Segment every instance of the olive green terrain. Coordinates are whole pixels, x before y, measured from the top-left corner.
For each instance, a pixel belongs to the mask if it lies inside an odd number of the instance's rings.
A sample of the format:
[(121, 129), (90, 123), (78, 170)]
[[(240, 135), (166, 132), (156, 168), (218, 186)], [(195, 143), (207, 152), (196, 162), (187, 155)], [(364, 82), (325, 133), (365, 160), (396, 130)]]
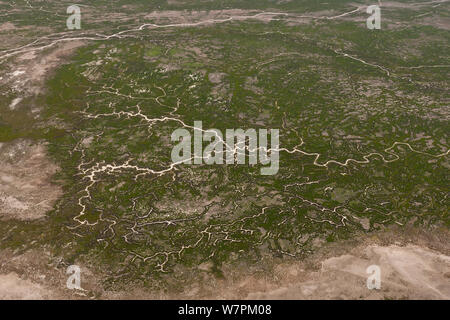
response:
[[(44, 92), (29, 101), (45, 107), (40, 119), (7, 109), (15, 94), (6, 87), (0, 88), (0, 142), (21, 138), (48, 141), (50, 156), (61, 169), (53, 180), (63, 186), (63, 195), (45, 219), (29, 222), (10, 220), (0, 223), (1, 247), (22, 251), (45, 246), (68, 263), (82, 262), (101, 273), (106, 287), (138, 281), (150, 286), (177, 283), (196, 271), (198, 265), (211, 261), (213, 273), (220, 277), (222, 263), (256, 264), (265, 256), (302, 258), (324, 244), (379, 230), (391, 225), (450, 226), (448, 211), (449, 53), (449, 34), (447, 30), (423, 22), (416, 16), (429, 11), (448, 19), (449, 5), (382, 9), (382, 30), (367, 30), (365, 9), (341, 19), (308, 19), (295, 16), (317, 12), (319, 16), (332, 16), (353, 10), (352, 1), (328, 1), (327, 5), (314, 1), (173, 1), (122, 1), (85, 1), (89, 15), (80, 30), (70, 32), (71, 37), (92, 37), (47, 79)], [(280, 171), (274, 176), (260, 175), (260, 165), (171, 165), (171, 133), (185, 124), (192, 127), (195, 121), (203, 121), (203, 128), (280, 129)], [(178, 22), (147, 19), (144, 14), (157, 10), (185, 10), (189, 12), (228, 9), (252, 10), (247, 16), (263, 11), (288, 13), (289, 15), (270, 15), (271, 19), (240, 19), (194, 26), (138, 29), (143, 22), (163, 25)], [(39, 7), (28, 8), (25, 1), (15, 1), (15, 11), (0, 18), (0, 23), (13, 20), (15, 25), (43, 25), (53, 32), (65, 32), (66, 1), (41, 1)], [(18, 47), (39, 38), (39, 46), (49, 43), (58, 36), (42, 39), (46, 30), (17, 30), (24, 40), (2, 50)], [(11, 9), (9, 3), (1, 2), (0, 9), (4, 12)], [(124, 29), (129, 32), (106, 38), (94, 36), (116, 34)], [(2, 70), (13, 56), (0, 63)], [(116, 11), (119, 20), (108, 19)]]

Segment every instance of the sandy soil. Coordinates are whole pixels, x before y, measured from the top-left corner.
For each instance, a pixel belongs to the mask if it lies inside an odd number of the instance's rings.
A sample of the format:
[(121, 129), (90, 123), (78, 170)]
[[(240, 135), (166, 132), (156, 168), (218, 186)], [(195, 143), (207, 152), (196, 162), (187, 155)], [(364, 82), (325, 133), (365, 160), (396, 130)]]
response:
[[(262, 292), (250, 293), (246, 298), (253, 299), (384, 299), (388, 298), (395, 299), (450, 299), (450, 257), (432, 250), (413, 245), (402, 247), (394, 245), (388, 246), (379, 246), (375, 245), (359, 249), (352, 254), (347, 254), (323, 260), (321, 270), (306, 275), (304, 280), (294, 281), (290, 285)], [(369, 275), (366, 271), (370, 265), (376, 265), (380, 267), (381, 273), (381, 289), (368, 290), (366, 282)], [(296, 266), (287, 267), (285, 271), (293, 275), (303, 274)]]
[(15, 25), (13, 23), (9, 22), (5, 22), (5, 23), (0, 24), (0, 32), (9, 31), (16, 29)]
[(17, 140), (10, 143), (0, 143), (0, 218), (7, 219), (32, 220), (44, 217), (46, 212), (50, 210), (58, 197), (62, 194), (61, 188), (51, 183), (50, 178), (57, 172), (58, 167), (47, 158), (45, 145), (39, 144), (33, 144), (29, 141), (25, 140)]
[(41, 285), (34, 283), (28, 280), (24, 280), (20, 279), (18, 275), (14, 273), (10, 273), (5, 275), (0, 275), (0, 300), (12, 299), (17, 300), (38, 300), (47, 299), (51, 297), (51, 295), (48, 290), (44, 289)]
[(84, 290), (69, 290), (66, 285), (69, 275), (65, 274), (69, 265), (60, 258), (51, 254), (45, 247), (38, 249), (33, 249), (23, 253), (18, 253), (8, 249), (0, 251), (0, 300), (23, 299), (29, 300), (32, 299), (89, 299), (93, 297), (92, 292), (100, 293), (100, 286), (91, 271), (82, 264), (78, 264), (81, 269), (81, 286)]
[[(44, 84), (49, 75), (69, 57), (78, 48), (85, 43), (81, 41), (68, 41), (60, 44), (44, 52), (33, 51), (29, 51), (16, 57), (13, 64), (11, 64), (10, 69), (5, 75), (0, 78), (0, 85), (6, 85), (10, 87), (14, 95), (8, 109), (15, 110), (24, 107), (30, 108), (22, 103), (26, 98), (36, 96), (44, 91)], [(38, 116), (40, 112), (40, 108), (32, 111), (35, 116)]]
[[(279, 259), (275, 261), (262, 260), (260, 266), (250, 267), (235, 262), (222, 268), (225, 277), (217, 278), (211, 274), (211, 267), (207, 262), (199, 266), (199, 272), (204, 275), (202, 280), (186, 287), (182, 292), (170, 293), (157, 292), (141, 287), (131, 287), (124, 291), (109, 291), (102, 289), (99, 276), (94, 274), (87, 268), (82, 265), (82, 291), (66, 289), (67, 276), (65, 272), (67, 265), (60, 259), (51, 255), (48, 251), (40, 251), (32, 250), (18, 255), (9, 250), (0, 252), (0, 299), (200, 299), (450, 299), (450, 245), (447, 240), (450, 232), (444, 229), (426, 231), (415, 228), (399, 229), (394, 228), (388, 231), (362, 236), (357, 239), (330, 244), (304, 259)], [(367, 289), (367, 268), (371, 265), (379, 265), (381, 272), (381, 289)]]
[[(356, 237), (352, 240), (338, 242), (326, 245), (315, 253), (303, 259), (281, 259), (274, 261), (266, 260), (256, 267), (241, 266), (237, 263), (223, 267), (224, 279), (211, 278), (206, 273), (201, 285), (194, 285), (188, 288), (182, 293), (169, 298), (208, 299), (450, 299), (450, 245), (447, 240), (450, 232), (446, 229), (424, 230), (410, 227), (402, 228), (394, 227), (386, 231)], [(381, 288), (372, 290), (367, 289), (367, 266), (378, 265), (381, 271)]]

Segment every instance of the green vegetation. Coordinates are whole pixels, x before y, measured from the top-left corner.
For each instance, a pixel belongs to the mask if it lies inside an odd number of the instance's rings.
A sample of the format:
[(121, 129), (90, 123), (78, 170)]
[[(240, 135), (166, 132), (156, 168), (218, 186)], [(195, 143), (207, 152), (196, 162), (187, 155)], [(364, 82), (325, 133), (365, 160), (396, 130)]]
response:
[[(254, 264), (264, 255), (302, 257), (326, 242), (348, 238), (360, 232), (371, 232), (392, 224), (449, 225), (448, 206), (448, 156), (439, 156), (447, 151), (449, 127), (444, 105), (448, 98), (448, 68), (408, 69), (420, 65), (448, 64), (448, 33), (428, 26), (417, 25), (407, 29), (367, 30), (364, 23), (348, 20), (322, 20), (309, 23), (245, 20), (197, 27), (138, 30), (128, 37), (92, 42), (77, 51), (70, 63), (60, 67), (46, 85), (44, 124), (35, 134), (49, 141), (50, 154), (62, 170), (55, 179), (63, 181), (64, 195), (48, 218), (48, 224), (38, 224), (22, 241), (11, 235), (2, 246), (24, 245), (39, 231), (39, 244), (51, 244), (54, 251), (70, 261), (81, 260), (101, 268), (108, 264), (107, 285), (117, 274), (123, 274), (123, 282), (136, 278), (151, 286), (166, 273), (172, 274), (177, 270), (193, 270), (201, 262), (212, 261), (218, 276), (222, 263), (238, 259)], [(280, 128), (282, 147), (292, 152), (280, 152), (280, 172), (274, 176), (259, 176), (259, 166), (223, 165), (182, 165), (164, 173), (149, 173), (148, 169), (162, 171), (170, 167), (171, 133), (183, 123), (191, 126), (195, 120), (202, 120), (204, 128)], [(169, 6), (166, 1), (152, 1), (152, 9), (262, 9), (276, 7), (273, 1), (230, 1), (181, 2)], [(292, 1), (276, 6), (280, 11), (305, 12), (323, 9), (317, 1)], [(20, 136), (11, 126), (0, 121), (0, 142)], [(123, 10), (137, 10), (145, 1), (114, 1), (114, 6), (133, 5)], [(349, 7), (345, 1), (329, 1), (330, 8), (341, 12)]]

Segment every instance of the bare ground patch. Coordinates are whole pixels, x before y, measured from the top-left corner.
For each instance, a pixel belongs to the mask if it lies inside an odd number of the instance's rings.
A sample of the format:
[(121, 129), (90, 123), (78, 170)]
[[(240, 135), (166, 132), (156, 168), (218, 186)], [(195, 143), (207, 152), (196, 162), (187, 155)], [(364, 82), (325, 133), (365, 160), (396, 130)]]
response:
[(32, 220), (44, 217), (46, 212), (50, 210), (58, 197), (62, 194), (61, 188), (51, 183), (50, 178), (57, 172), (58, 167), (47, 158), (45, 145), (39, 144), (33, 144), (29, 141), (25, 140), (16, 140), (15, 142), (0, 144), (0, 218), (26, 220)]
[[(450, 299), (450, 245), (444, 240), (448, 238), (448, 230), (444, 229), (428, 231), (408, 227), (403, 229), (397, 228), (356, 238), (358, 240), (341, 241), (327, 245), (313, 254), (301, 260), (296, 259), (262, 260), (258, 266), (248, 267), (238, 262), (221, 267), (225, 278), (221, 279), (210, 276), (208, 272), (204, 272), (204, 280), (187, 288), (183, 293), (169, 297), (171, 298), (206, 299)], [(371, 265), (379, 265), (381, 269), (381, 290), (368, 290), (366, 283), (368, 275), (365, 270)]]
[(66, 271), (69, 264), (65, 262), (61, 259), (52, 255), (48, 250), (43, 248), (39, 249), (34, 249), (19, 254), (10, 250), (0, 250), (0, 300), (23, 299), (29, 300), (56, 299), (85, 299), (97, 297), (100, 293), (98, 282), (94, 278), (90, 270), (85, 266), (80, 264), (81, 274), (81, 290), (69, 290), (66, 284), (69, 276)]
[[(218, 277), (212, 274), (212, 264), (208, 262), (202, 263), (198, 268), (202, 281), (194, 281), (189, 285), (185, 285), (181, 293), (153, 290), (140, 286), (134, 286), (122, 291), (113, 291), (102, 289), (99, 276), (82, 265), (81, 284), (83, 290), (67, 290), (66, 285), (67, 276), (65, 272), (68, 265), (45, 250), (32, 250), (18, 255), (10, 250), (0, 251), (0, 299), (196, 299), (401, 299), (450, 299), (450, 247), (448, 243), (448, 230), (442, 229), (425, 231), (415, 228), (393, 229), (361, 236), (358, 240), (343, 241), (330, 244), (304, 259), (262, 259), (258, 266), (248, 266), (238, 261), (222, 266), (223, 277)], [(381, 267), (381, 290), (368, 290), (366, 284), (367, 275), (366, 268), (373, 263)]]
[[(446, 271), (450, 269), (450, 257), (432, 250), (414, 245), (401, 246), (393, 245), (388, 246), (370, 245), (372, 246), (358, 248), (350, 253), (324, 260), (319, 271), (304, 275), (305, 279), (298, 281), (294, 280), (291, 284), (274, 289), (251, 293), (246, 297), (250, 299), (387, 299), (450, 299), (450, 281)], [(366, 283), (368, 275), (366, 271), (370, 265), (379, 265), (381, 272), (381, 288), (377, 290), (368, 290)], [(304, 274), (303, 269), (291, 266), (280, 268), (279, 272), (287, 272), (292, 276)]]
[(29, 300), (36, 300), (47, 299), (51, 297), (51, 293), (40, 285), (32, 282), (28, 280), (24, 280), (19, 277), (16, 273), (10, 273), (5, 275), (0, 275), (0, 300), (14, 300), (18, 299)]
[[(8, 109), (14, 110), (19, 108), (26, 97), (33, 97), (43, 92), (44, 84), (50, 73), (60, 65), (78, 48), (85, 43), (81, 41), (69, 41), (60, 44), (42, 53), (32, 50), (23, 53), (15, 58), (14, 64), (10, 64), (8, 72), (0, 78), (0, 84), (5, 84), (12, 89), (10, 94), (13, 98)], [(34, 114), (38, 115), (42, 106), (38, 106), (37, 110), (33, 110)]]

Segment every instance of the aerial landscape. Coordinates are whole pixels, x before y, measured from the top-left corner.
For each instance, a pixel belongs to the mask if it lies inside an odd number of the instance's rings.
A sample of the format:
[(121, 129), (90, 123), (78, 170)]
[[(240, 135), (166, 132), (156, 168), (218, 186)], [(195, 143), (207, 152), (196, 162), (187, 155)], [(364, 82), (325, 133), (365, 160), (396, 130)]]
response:
[(449, 147), (450, 117), (450, 1), (404, 0), (388, 1), (366, 0), (98, 0), (0, 0), (0, 299), (450, 299), (450, 151)]

